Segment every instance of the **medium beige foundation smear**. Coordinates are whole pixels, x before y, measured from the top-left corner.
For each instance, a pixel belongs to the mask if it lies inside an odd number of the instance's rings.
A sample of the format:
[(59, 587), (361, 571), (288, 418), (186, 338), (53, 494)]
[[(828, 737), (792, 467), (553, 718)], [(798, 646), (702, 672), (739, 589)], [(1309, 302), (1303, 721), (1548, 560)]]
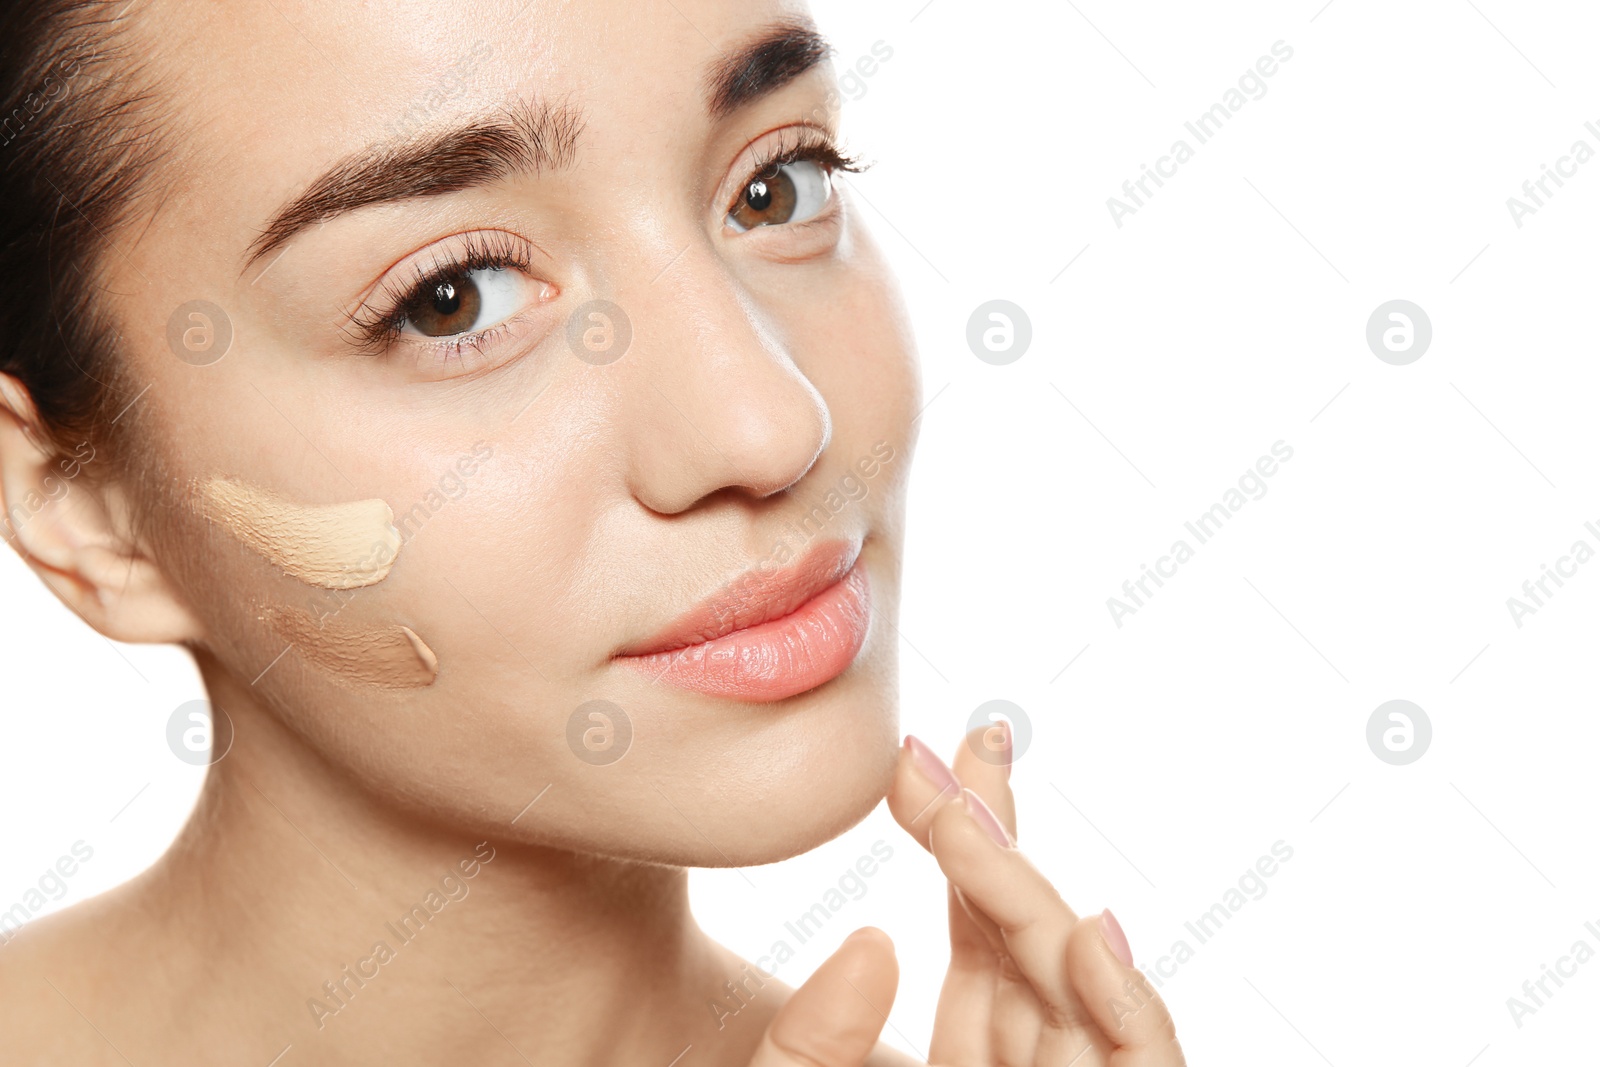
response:
[(337, 683), (350, 687), (374, 687), (390, 689), (422, 688), (433, 684), (438, 672), (438, 659), (430, 647), (409, 627), (398, 625), (369, 628), (328, 623), (304, 609), (270, 606), (263, 610), (260, 617), (308, 662), (328, 673)]
[(285, 572), (306, 583), (330, 589), (354, 589), (374, 584), (386, 578), (401, 547), (401, 537), (393, 522), (393, 512), (385, 500), (373, 499), (330, 505), (305, 505), (235, 479), (213, 478), (200, 488), (200, 509), (207, 518), (228, 528), (240, 541)]

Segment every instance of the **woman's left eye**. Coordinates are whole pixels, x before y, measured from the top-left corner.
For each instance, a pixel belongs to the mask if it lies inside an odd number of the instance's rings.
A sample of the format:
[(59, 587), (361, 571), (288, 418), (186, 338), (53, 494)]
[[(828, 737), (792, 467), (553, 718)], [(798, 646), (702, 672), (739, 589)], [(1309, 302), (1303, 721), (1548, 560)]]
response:
[(758, 227), (803, 222), (818, 216), (826, 206), (831, 195), (831, 177), (828, 169), (815, 160), (796, 160), (764, 172), (749, 180), (725, 219), (732, 229), (742, 232)]
[(530, 283), (517, 271), (502, 266), (481, 269), (463, 270), (423, 285), (399, 311), (404, 316), (400, 333), (432, 339), (477, 332), (508, 319), (519, 310), (523, 286)]

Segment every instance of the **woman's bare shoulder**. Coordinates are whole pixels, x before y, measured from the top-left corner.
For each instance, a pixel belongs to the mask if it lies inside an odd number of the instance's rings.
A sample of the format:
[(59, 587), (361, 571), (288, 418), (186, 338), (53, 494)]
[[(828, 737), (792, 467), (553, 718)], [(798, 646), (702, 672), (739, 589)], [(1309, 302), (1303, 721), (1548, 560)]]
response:
[(98, 1067), (124, 1064), (123, 1058), (83, 1009), (99, 1001), (101, 989), (115, 980), (104, 971), (106, 959), (99, 932), (101, 907), (93, 900), (33, 921), (0, 938), (0, 1033), (5, 1034), (6, 1063), (26, 1064), (30, 1067)]

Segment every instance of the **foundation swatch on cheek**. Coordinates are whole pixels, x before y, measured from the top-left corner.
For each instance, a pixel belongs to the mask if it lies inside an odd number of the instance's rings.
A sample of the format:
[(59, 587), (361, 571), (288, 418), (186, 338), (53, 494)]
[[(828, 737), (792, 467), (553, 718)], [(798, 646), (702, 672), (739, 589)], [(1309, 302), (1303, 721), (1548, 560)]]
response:
[(385, 500), (373, 499), (333, 505), (303, 505), (237, 480), (213, 478), (200, 489), (200, 508), (208, 519), (226, 526), (240, 541), (290, 575), (306, 583), (330, 589), (353, 589), (374, 584), (386, 578), (401, 547), (401, 536), (393, 524), (393, 512)]
[(315, 614), (301, 609), (271, 606), (264, 609), (260, 617), (306, 660), (329, 674), (337, 682), (348, 687), (374, 687), (392, 689), (422, 688), (431, 685), (436, 679), (439, 661), (431, 649), (412, 629), (399, 625), (369, 628), (321, 622)]

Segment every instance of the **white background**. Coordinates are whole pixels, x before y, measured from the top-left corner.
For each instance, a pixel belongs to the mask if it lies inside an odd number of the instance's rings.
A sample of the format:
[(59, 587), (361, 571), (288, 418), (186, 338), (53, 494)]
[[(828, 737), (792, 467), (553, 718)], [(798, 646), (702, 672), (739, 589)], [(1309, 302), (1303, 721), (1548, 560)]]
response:
[[(1582, 138), (1599, 151), (1600, 79), (1591, 55), (1600, 17), (1582, 5), (1354, 0), (1190, 5), (827, 0), (817, 10), (844, 67), (882, 41), (893, 50), (846, 109), (851, 142), (879, 165), (849, 184), (900, 273), (922, 346), (928, 403), (913, 480), (902, 646), (903, 725), (949, 754), (978, 703), (1004, 697), (1026, 710), (1034, 740), (1015, 766), (1023, 846), (1081, 913), (1112, 905), (1147, 970), (1180, 938), (1195, 952), (1162, 986), (1193, 1064), (1555, 1064), (1593, 1053), (1600, 959), (1586, 965), (1518, 1028), (1505, 1002), (1599, 923), (1594, 656), (1600, 561), (1589, 564), (1518, 628), (1505, 602), (1597, 524), (1593, 235), (1600, 220), (1600, 160), (1590, 163), (1517, 228), (1505, 201)], [(8, 552), (0, 560), (2, 910), (79, 838), (95, 848), (60, 907), (122, 881), (157, 856), (188, 813), (201, 773), (172, 759), (162, 733), (172, 708), (203, 693), (178, 651), (112, 646), (59, 607)], [(924, 1052), (946, 951), (938, 870), (883, 812), (815, 853), (765, 869), (695, 873), (696, 908), (710, 931), (750, 958), (761, 955), (881, 837), (895, 855), (779, 976), (796, 984), (853, 928), (873, 923), (895, 937), (904, 974), (888, 1040)], [(1105, 602), (1158, 557), (1280, 439), (1295, 453), (1240, 512), (1119, 629)], [(1407, 367), (1380, 362), (1364, 340), (1373, 309), (1397, 297), (1418, 303), (1433, 322), (1432, 347)], [(995, 297), (1019, 304), (1032, 320), (1032, 346), (1010, 366), (981, 363), (964, 339), (971, 311)], [(1425, 708), (1434, 734), (1425, 756), (1406, 767), (1380, 762), (1365, 740), (1373, 709), (1399, 697)], [(1294, 55), (1208, 144), (1184, 130), (1281, 39)], [(1185, 930), (1281, 839), (1294, 854), (1207, 944)], [(1196, 155), (1119, 229), (1105, 203), (1182, 136)]]

